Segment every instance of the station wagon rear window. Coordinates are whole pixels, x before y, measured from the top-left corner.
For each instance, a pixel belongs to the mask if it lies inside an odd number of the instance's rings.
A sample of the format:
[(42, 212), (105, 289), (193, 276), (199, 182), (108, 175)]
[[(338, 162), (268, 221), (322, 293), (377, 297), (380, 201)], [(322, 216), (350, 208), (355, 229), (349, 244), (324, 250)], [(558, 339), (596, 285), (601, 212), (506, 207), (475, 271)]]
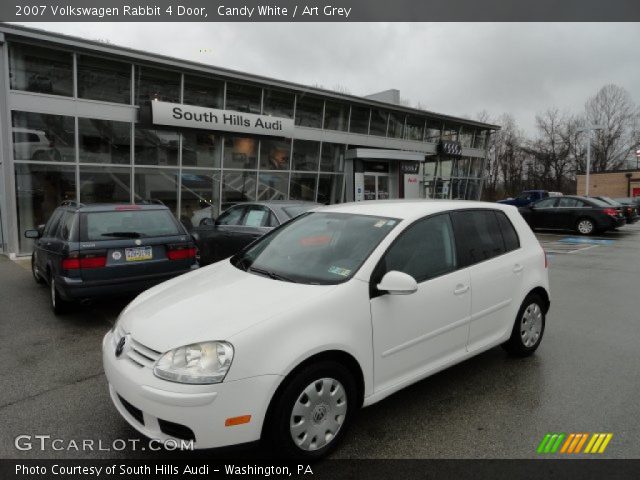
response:
[(139, 238), (182, 235), (171, 213), (167, 210), (127, 210), (120, 211), (89, 212), (82, 214), (80, 223), (81, 241), (93, 241), (128, 238)]

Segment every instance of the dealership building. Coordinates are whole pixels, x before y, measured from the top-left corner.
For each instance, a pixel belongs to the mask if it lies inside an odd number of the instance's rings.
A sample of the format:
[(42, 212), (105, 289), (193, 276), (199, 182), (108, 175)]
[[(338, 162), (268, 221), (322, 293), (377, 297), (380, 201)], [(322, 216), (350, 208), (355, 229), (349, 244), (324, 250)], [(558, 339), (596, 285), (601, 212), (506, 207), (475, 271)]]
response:
[(216, 216), (226, 207), (240, 201), (295, 199), (328, 203), (394, 198), (431, 198), (480, 199), (489, 137), (498, 126), (402, 106), (397, 89), (360, 97), (135, 50), (14, 25), (0, 24), (0, 253), (12, 255), (29, 254), (33, 245), (21, 233), (46, 221), (54, 209), (65, 199), (84, 203), (162, 200), (185, 224), (195, 224), (204, 216)]

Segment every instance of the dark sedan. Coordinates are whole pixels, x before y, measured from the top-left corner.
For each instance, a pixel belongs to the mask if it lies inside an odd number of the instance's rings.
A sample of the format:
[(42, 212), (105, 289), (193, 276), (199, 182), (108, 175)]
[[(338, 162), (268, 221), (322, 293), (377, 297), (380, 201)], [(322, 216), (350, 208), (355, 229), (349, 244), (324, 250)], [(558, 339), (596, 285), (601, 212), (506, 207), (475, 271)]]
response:
[(640, 219), (639, 211), (640, 207), (634, 203), (628, 203), (621, 201), (612, 199), (609, 197), (601, 196), (597, 196), (593, 197), (600, 200), (608, 204), (617, 208), (621, 208), (626, 218), (627, 224), (632, 224), (636, 222)]
[(292, 201), (270, 201), (268, 202), (240, 203), (224, 211), (218, 219), (206, 218), (201, 221), (199, 226), (191, 231), (199, 250), (200, 265), (206, 265), (230, 257), (247, 245), (276, 227), (299, 215), (320, 205), (312, 202)]
[(588, 235), (594, 234), (617, 228), (626, 224), (626, 219), (621, 208), (614, 207), (598, 199), (578, 196), (563, 196), (561, 197), (552, 197), (541, 200), (527, 207), (519, 208), (520, 212), (532, 229), (567, 230), (576, 231), (581, 234)]

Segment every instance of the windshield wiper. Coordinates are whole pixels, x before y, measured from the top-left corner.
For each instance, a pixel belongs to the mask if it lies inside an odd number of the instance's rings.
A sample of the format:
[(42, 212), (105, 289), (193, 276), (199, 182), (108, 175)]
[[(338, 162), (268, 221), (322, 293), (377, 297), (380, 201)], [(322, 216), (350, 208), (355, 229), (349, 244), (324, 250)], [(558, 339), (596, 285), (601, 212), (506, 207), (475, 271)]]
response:
[(257, 273), (268, 277), (275, 280), (287, 281), (288, 282), (297, 283), (293, 279), (271, 271), (254, 267), (249, 267), (246, 271)]
[(134, 238), (139, 238), (143, 236), (144, 235), (138, 232), (128, 232), (122, 231), (124, 232), (112, 232), (100, 234), (103, 236), (115, 237)]

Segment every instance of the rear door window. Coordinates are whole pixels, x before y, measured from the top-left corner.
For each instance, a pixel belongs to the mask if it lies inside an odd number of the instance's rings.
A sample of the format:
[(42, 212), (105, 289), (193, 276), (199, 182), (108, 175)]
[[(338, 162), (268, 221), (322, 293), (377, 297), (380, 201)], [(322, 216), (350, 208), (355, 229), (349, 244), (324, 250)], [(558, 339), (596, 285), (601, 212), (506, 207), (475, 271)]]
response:
[(468, 211), (455, 211), (451, 213), (460, 260), (461, 266), (466, 266), (475, 264), (492, 258), (505, 253), (505, 247), (500, 227), (496, 216), (492, 210), (470, 210)]
[(535, 203), (536, 208), (549, 208), (554, 207), (554, 206), (557, 201), (557, 197), (550, 197)]
[(516, 231), (511, 222), (506, 215), (502, 212), (495, 212), (498, 221), (505, 245), (505, 249), (507, 252), (518, 249), (520, 246), (519, 238)]
[(243, 220), (242, 225), (250, 227), (262, 227), (267, 225), (269, 220), (269, 216), (270, 212), (265, 208), (261, 206), (252, 206), (249, 207)]
[(81, 241), (93, 241), (123, 238), (138, 238), (182, 235), (183, 233), (179, 228), (177, 223), (169, 210), (125, 210), (120, 211), (88, 212), (83, 214), (81, 222)]

